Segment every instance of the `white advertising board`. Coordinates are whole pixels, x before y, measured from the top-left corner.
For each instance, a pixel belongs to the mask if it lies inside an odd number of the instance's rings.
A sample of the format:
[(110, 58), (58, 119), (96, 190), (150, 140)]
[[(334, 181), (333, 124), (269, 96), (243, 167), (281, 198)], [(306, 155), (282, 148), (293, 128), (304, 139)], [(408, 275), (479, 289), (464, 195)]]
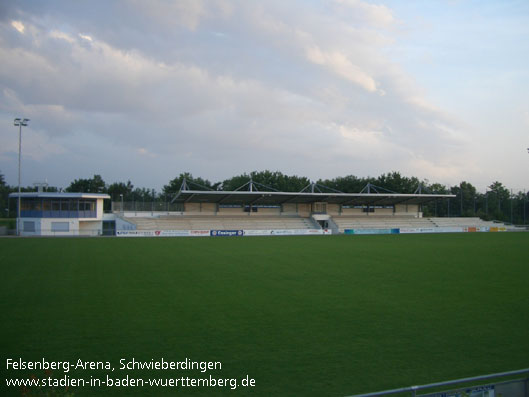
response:
[(319, 229), (264, 229), (260, 230), (256, 229), (254, 230), (244, 230), (244, 236), (259, 236), (282, 235), (312, 235), (331, 234), (331, 231), (326, 229), (325, 230)]
[(211, 231), (207, 230), (124, 230), (120, 231), (116, 231), (116, 236), (123, 237), (185, 237), (189, 236), (198, 237), (209, 236)]
[(399, 232), (400, 234), (421, 233), (455, 233), (466, 232), (466, 228), (460, 227), (436, 227), (434, 228), (400, 228)]

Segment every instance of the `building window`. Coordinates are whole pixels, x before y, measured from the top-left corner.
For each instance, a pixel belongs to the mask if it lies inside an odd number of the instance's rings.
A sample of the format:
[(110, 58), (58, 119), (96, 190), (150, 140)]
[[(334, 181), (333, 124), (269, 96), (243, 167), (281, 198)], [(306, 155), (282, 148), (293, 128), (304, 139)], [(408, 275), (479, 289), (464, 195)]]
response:
[(24, 221), (23, 224), (23, 228), (24, 232), (35, 232), (35, 222), (31, 221)]
[(52, 222), (51, 225), (51, 231), (54, 232), (69, 232), (69, 222)]

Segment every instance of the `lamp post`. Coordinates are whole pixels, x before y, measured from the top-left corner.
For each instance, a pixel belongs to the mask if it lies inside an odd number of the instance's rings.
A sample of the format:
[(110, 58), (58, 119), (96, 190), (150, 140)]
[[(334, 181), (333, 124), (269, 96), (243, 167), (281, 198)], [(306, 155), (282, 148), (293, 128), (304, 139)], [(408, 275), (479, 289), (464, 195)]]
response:
[(18, 166), (18, 198), (17, 221), (17, 236), (20, 236), (20, 227), (21, 205), (21, 142), (22, 126), (28, 126), (27, 122), (31, 120), (25, 118), (14, 118), (14, 126), (19, 126), (19, 143)]
[(123, 199), (124, 201), (123, 197), (123, 194), (120, 194), (121, 202), (121, 211), (123, 215), (124, 211), (124, 207), (123, 206), (124, 204)]

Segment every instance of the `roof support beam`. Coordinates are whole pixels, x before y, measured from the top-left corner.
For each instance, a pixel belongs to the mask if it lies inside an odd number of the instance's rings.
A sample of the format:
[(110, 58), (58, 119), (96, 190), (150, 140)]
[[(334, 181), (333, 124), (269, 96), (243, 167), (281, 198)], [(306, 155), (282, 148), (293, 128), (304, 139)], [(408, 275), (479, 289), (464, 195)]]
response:
[(232, 196), (232, 194), (228, 194), (226, 195), (216, 202), (218, 204), (220, 204), (228, 198)]
[(184, 202), (188, 202), (194, 197), (195, 197), (196, 194), (191, 194), (188, 198), (184, 200)]

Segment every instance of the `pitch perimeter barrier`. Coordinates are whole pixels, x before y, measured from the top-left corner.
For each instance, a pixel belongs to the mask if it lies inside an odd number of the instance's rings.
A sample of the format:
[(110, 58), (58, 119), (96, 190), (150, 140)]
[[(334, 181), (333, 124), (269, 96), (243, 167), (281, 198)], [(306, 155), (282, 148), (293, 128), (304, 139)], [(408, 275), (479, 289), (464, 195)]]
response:
[[(397, 394), (410, 393), (412, 397), (420, 396), (421, 397), (529, 397), (529, 368), (525, 369), (505, 372), (440, 382), (423, 385), (413, 386), (364, 394), (351, 395), (347, 397), (376, 397)], [(440, 388), (452, 385), (461, 385), (467, 383), (473, 383), (484, 380), (505, 378), (512, 377), (525, 374), (523, 378), (510, 379), (482, 385), (470, 385), (466, 387), (459, 387), (451, 390), (438, 392), (433, 392), (426, 394), (417, 394), (418, 391), (429, 389)]]
[(317, 235), (332, 234), (332, 230), (326, 229), (270, 229), (268, 230), (120, 230), (116, 231), (116, 236), (121, 237), (204, 237), (208, 236), (217, 237), (230, 237), (253, 236), (295, 235)]
[(402, 228), (380, 229), (344, 229), (344, 234), (364, 235), (371, 234), (408, 234), (431, 233), (456, 233), (479, 232), (503, 232), (508, 231), (506, 227), (455, 227), (442, 227), (420, 228)]
[[(209, 229), (205, 230), (116, 230), (116, 236), (121, 237), (199, 237), (211, 236), (214, 237), (239, 236), (266, 236), (289, 235), (323, 235), (332, 234), (332, 230), (328, 229), (262, 229), (212, 230)], [(395, 234), (442, 233), (488, 232), (499, 232), (506, 231), (506, 227), (438, 227), (436, 228), (399, 228), (377, 229), (345, 229), (343, 234), (354, 235), (372, 235)]]

